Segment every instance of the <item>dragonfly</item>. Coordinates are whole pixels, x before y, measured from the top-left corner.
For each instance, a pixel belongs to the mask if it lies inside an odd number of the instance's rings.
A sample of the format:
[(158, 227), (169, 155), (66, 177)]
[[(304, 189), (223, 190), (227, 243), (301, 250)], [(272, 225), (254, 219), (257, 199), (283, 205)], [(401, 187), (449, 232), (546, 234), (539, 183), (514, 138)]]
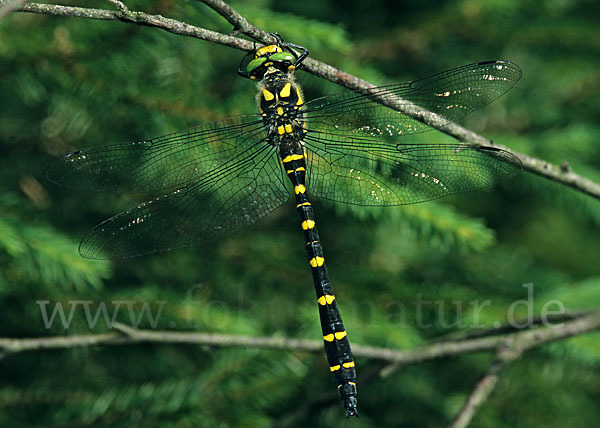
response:
[(511, 89), (521, 77), (521, 69), (511, 61), (497, 60), (474, 63), (408, 82), (370, 88), (363, 92), (344, 92), (305, 102), (301, 88), (294, 78), (295, 69), (301, 68), (308, 55), (307, 48), (286, 42), (278, 34), (272, 34), (275, 43), (252, 50), (243, 58), (237, 73), (258, 83), (258, 113), (233, 117), (151, 139), (78, 150), (55, 161), (48, 170), (48, 179), (62, 186), (87, 191), (127, 192), (156, 192), (159, 196), (116, 215), (93, 228), (80, 242), (79, 253), (89, 259), (120, 259), (205, 244), (235, 233), (267, 215), (294, 197), (317, 298), (325, 353), (347, 417), (357, 416), (357, 380), (354, 357), (331, 284), (309, 196), (343, 203), (367, 206), (391, 206), (417, 203), (469, 191), (487, 188), (516, 174), (522, 169), (518, 157), (502, 149), (461, 143), (422, 143), (406, 141), (406, 137), (442, 127), (491, 102)]

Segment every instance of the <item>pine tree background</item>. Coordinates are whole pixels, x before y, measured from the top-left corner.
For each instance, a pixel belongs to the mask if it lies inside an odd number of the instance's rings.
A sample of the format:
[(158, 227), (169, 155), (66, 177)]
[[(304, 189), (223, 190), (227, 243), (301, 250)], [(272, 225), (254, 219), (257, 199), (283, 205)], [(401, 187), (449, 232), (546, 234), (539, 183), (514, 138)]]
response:
[[(78, 239), (101, 221), (144, 200), (141, 196), (70, 191), (46, 181), (45, 169), (58, 156), (77, 149), (153, 137), (209, 121), (255, 111), (255, 86), (235, 73), (243, 52), (133, 24), (15, 13), (0, 20), (0, 337), (66, 336), (110, 331), (102, 317), (90, 328), (83, 310), (76, 310), (67, 329), (57, 319), (46, 329), (39, 302), (48, 301), (48, 312), (61, 302), (67, 314), (72, 301), (106, 302), (131, 301), (137, 317), (146, 306), (154, 313), (162, 306), (157, 325), (143, 315), (138, 328), (319, 339), (320, 329), (311, 278), (292, 202), (245, 231), (205, 247), (110, 262), (88, 261), (77, 255)], [(600, 202), (561, 185), (525, 172), (493, 189), (411, 206), (377, 209), (313, 201), (330, 274), (352, 343), (407, 349), (473, 326), (473, 301), (489, 301), (478, 322), (488, 327), (507, 320), (510, 304), (528, 296), (523, 284), (533, 284), (533, 310), (537, 316), (548, 301), (560, 300), (568, 311), (600, 308)], [(376, 84), (408, 81), (460, 65), (484, 60), (508, 59), (523, 67), (523, 79), (508, 95), (461, 121), (465, 126), (512, 149), (558, 164), (566, 161), (577, 173), (600, 182), (600, 36), (592, 0), (500, 1), (282, 1), (254, 0), (229, 3), (254, 25), (308, 48), (311, 56)], [(338, 426), (344, 418), (323, 354), (253, 349), (170, 345), (133, 345), (33, 352), (7, 356), (0, 363), (0, 425), (8, 427), (75, 426), (148, 427), (195, 427)], [(600, 335), (589, 334), (532, 350), (505, 370), (498, 386), (472, 422), (476, 427), (592, 427), (600, 420)], [(381, 426), (436, 427), (448, 424), (490, 363), (492, 354), (482, 353), (386, 370), (382, 363), (358, 357), (360, 419), (347, 422), (357, 427)], [(126, 1), (128, 7), (227, 33), (232, 26), (200, 2), (173, 0)], [(307, 99), (341, 91), (340, 87), (300, 71), (296, 74)], [(71, 5), (112, 9), (109, 1), (70, 2)], [(131, 326), (130, 312), (122, 308), (115, 319)], [(452, 141), (438, 131), (426, 134), (432, 142)], [(414, 301), (436, 301), (417, 315)]]

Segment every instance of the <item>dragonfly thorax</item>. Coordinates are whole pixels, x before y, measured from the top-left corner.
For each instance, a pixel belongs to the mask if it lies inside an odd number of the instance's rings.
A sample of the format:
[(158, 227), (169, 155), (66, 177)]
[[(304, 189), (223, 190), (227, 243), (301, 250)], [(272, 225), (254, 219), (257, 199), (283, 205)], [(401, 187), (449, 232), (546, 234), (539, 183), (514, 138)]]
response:
[(258, 85), (259, 90), (258, 97), (258, 105), (267, 129), (267, 139), (269, 143), (278, 147), (282, 144), (300, 143), (305, 133), (302, 109), (303, 101), (301, 90), (294, 80), (291, 73), (287, 73), (270, 66), (263, 79)]

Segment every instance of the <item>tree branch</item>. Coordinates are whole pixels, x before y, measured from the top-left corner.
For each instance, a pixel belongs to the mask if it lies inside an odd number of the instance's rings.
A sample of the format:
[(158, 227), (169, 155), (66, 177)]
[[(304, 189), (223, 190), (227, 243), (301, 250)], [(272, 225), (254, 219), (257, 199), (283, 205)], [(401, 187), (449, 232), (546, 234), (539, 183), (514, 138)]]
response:
[(14, 11), (20, 9), (27, 0), (8, 0), (10, 1), (3, 2), (0, 5), (0, 20)]
[[(33, 3), (29, 3), (17, 8), (13, 11), (20, 12), (24, 12), (56, 16), (72, 17), (99, 20), (118, 21), (152, 27), (161, 29), (171, 33), (195, 38), (220, 44), (242, 50), (249, 51), (254, 48), (254, 44), (247, 40), (227, 35), (217, 32), (194, 26), (172, 19), (163, 17), (160, 15), (151, 15), (143, 12), (131, 11), (126, 8), (121, 8), (117, 11), (46, 4)], [(0, 8), (11, 2), (5, 0), (0, 0)]]
[[(251, 51), (255, 45), (247, 40), (197, 27), (158, 15), (151, 15), (141, 12), (133, 12), (124, 7), (118, 7), (119, 11), (113, 11), (46, 4), (30, 3), (13, 9), (17, 11), (58, 16), (66, 16), (93, 19), (119, 21), (163, 29), (174, 34), (197, 38), (246, 51)], [(560, 167), (524, 154), (513, 151), (455, 123), (450, 123), (439, 130), (461, 141), (476, 146), (494, 146), (510, 152), (520, 159), (525, 170), (572, 188), (600, 200), (600, 185), (573, 172), (567, 167)], [(368, 93), (373, 84), (314, 59), (308, 57), (303, 63), (303, 69), (313, 74), (350, 89)], [(271, 43), (269, 35), (246, 21), (241, 15), (221, 0), (200, 0), (232, 23), (234, 29), (262, 43)], [(435, 114), (420, 110), (419, 120), (435, 123)], [(411, 106), (404, 102), (401, 108), (389, 106), (411, 116)], [(12, 1), (0, 0), (0, 8), (8, 5)]]
[[(397, 364), (412, 364), (439, 358), (479, 352), (497, 351), (496, 358), (467, 399), (451, 425), (451, 428), (467, 427), (478, 409), (487, 399), (493, 390), (504, 367), (528, 350), (551, 342), (565, 339), (600, 329), (600, 310), (581, 314), (555, 327), (532, 329), (497, 337), (489, 337), (436, 343), (409, 350), (401, 350), (353, 345), (353, 352), (356, 357), (369, 358)], [(0, 338), (0, 358), (21, 352), (96, 346), (127, 345), (142, 343), (205, 345), (219, 347), (250, 347), (293, 351), (322, 352), (322, 341), (312, 340), (227, 335), (140, 330), (116, 322), (112, 327), (119, 331), (114, 333), (23, 339)]]
[(485, 374), (480, 380), (467, 399), (451, 424), (448, 428), (464, 428), (468, 426), (474, 417), (476, 412), (489, 397), (496, 385), (501, 373), (506, 366), (520, 356), (520, 352), (512, 348), (507, 340), (506, 346), (499, 349), (495, 359), (489, 367)]
[[(542, 332), (531, 330), (525, 333), (503, 336), (501, 341), (497, 345), (496, 357), (489, 367), (485, 374), (479, 381), (467, 399), (451, 424), (448, 428), (465, 428), (470, 424), (477, 411), (489, 397), (493, 391), (503, 370), (512, 362), (517, 359), (526, 351), (542, 344), (551, 341), (567, 338), (580, 333), (575, 332), (581, 332), (580, 328), (586, 325), (590, 327), (600, 320), (598, 312), (582, 314), (580, 320), (563, 324), (565, 330), (557, 333), (556, 328), (550, 328)], [(576, 315), (570, 313), (571, 317)]]
[(506, 323), (496, 326), (478, 329), (457, 331), (436, 338), (431, 342), (438, 342), (459, 341), (492, 336), (505, 335), (509, 333), (517, 332), (522, 330), (525, 324), (533, 326), (538, 325), (556, 325), (568, 321), (577, 319), (595, 312), (594, 310), (582, 310), (580, 311), (565, 311), (564, 313), (550, 314), (546, 314), (543, 316), (533, 316), (527, 320), (523, 320), (513, 323)]
[[(62, 337), (47, 337), (22, 339), (0, 338), (0, 350), (4, 356), (21, 352), (96, 346), (126, 345), (146, 343), (206, 345), (220, 347), (238, 347), (271, 349), (291, 351), (322, 352), (322, 341), (315, 340), (244, 336), (200, 333), (142, 330), (116, 323), (112, 326), (119, 332), (100, 334), (77, 335)], [(387, 348), (353, 345), (354, 356), (400, 364), (410, 364), (434, 359), (471, 353), (495, 351), (500, 345), (504, 346), (509, 336), (511, 349), (519, 349), (520, 353), (543, 344), (567, 338), (600, 329), (600, 312), (592, 312), (556, 327), (531, 329), (503, 336), (491, 337), (436, 343), (409, 350), (399, 350)]]
[(223, 1), (219, 0), (199, 0), (214, 10), (227, 20), (231, 24), (233, 25), (235, 31), (238, 31), (258, 41), (265, 43), (272, 42), (272, 38), (269, 34), (258, 28), (250, 24), (245, 18)]

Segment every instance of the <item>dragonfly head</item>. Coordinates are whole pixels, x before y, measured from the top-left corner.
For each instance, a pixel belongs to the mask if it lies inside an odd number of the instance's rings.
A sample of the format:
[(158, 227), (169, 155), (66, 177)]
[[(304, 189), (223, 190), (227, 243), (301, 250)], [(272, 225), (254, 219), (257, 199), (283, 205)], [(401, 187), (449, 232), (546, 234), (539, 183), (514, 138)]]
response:
[[(293, 72), (307, 56), (308, 52), (305, 48), (283, 42), (283, 39), (276, 33), (271, 34), (275, 38), (276, 43), (256, 49), (245, 56), (238, 68), (238, 74), (256, 81), (262, 80), (267, 74), (271, 73), (275, 70), (285, 73), (289, 73)], [(300, 55), (292, 49), (292, 46), (300, 49), (302, 53)]]

